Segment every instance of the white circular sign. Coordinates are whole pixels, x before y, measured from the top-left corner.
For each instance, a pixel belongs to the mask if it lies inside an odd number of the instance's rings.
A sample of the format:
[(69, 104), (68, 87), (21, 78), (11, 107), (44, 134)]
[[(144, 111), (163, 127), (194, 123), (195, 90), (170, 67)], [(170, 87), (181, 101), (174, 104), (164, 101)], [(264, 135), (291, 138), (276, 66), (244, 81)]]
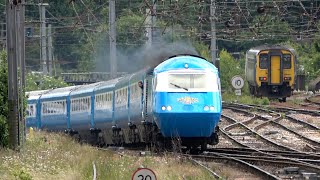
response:
[(155, 173), (150, 169), (148, 168), (140, 168), (133, 174), (132, 179), (133, 180), (157, 180)]
[(232, 85), (235, 89), (241, 89), (244, 85), (244, 81), (242, 77), (237, 75), (233, 77), (231, 81)]

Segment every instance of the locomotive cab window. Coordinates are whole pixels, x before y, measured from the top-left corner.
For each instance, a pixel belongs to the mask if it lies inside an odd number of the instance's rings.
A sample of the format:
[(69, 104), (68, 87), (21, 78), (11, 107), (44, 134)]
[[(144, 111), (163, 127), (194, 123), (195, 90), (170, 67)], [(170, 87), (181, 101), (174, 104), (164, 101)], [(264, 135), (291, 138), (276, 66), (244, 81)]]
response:
[(27, 108), (26, 112), (27, 110), (27, 117), (35, 117), (36, 115), (36, 105), (34, 104), (28, 104)]
[(193, 71), (191, 72), (176, 72), (162, 73), (158, 74), (156, 80), (155, 84), (156, 88), (156, 91), (179, 92), (206, 92), (210, 91), (213, 92), (218, 91), (218, 78), (214, 73), (210, 72), (197, 71)]
[(290, 54), (286, 54), (282, 56), (282, 60), (283, 68), (286, 69), (291, 69), (291, 55)]
[(262, 69), (267, 69), (268, 67), (268, 55), (266, 54), (260, 54), (259, 68)]

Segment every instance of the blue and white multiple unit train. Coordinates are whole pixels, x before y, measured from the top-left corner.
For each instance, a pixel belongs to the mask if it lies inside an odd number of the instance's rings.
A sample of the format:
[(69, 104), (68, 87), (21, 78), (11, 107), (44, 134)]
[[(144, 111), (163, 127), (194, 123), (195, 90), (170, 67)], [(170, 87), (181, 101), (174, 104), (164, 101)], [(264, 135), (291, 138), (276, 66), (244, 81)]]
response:
[(174, 138), (178, 138), (184, 146), (206, 148), (207, 144), (218, 144), (218, 124), (221, 115), (222, 105), (219, 74), (216, 67), (200, 57), (191, 55), (177, 55), (166, 60), (154, 68), (148, 68), (136, 73), (112, 80), (88, 85), (75, 86), (50, 90), (29, 92), (27, 126), (55, 131), (64, 131), (100, 145), (109, 144), (131, 144), (143, 142), (147, 143), (162, 142)]

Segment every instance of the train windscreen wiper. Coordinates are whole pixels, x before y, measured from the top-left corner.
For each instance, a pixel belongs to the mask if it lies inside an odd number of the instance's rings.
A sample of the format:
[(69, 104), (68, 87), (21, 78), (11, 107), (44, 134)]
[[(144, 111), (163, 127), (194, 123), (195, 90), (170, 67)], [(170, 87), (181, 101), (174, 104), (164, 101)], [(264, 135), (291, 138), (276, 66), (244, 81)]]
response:
[(170, 84), (178, 88), (184, 89), (184, 90), (188, 91), (188, 89), (184, 87), (182, 87), (178, 85), (171, 83)]

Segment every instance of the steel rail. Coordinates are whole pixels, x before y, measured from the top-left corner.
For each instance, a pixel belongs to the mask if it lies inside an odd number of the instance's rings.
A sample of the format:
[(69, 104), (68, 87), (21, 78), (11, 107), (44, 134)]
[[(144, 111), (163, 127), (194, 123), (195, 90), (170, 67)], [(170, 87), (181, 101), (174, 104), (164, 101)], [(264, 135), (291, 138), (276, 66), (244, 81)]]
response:
[[(283, 129), (289, 132), (294, 134), (306, 142), (316, 146), (320, 146), (320, 142), (314, 140), (307, 137), (302, 134), (295, 131), (283, 125), (276, 121), (278, 121), (282, 119), (281, 114), (279, 114), (279, 117), (275, 119), (271, 120), (260, 115), (256, 114), (256, 118), (253, 118), (249, 120), (243, 122), (241, 123), (246, 124), (249, 122), (253, 121), (257, 118), (259, 118), (267, 120), (267, 121), (260, 124), (253, 128), (254, 131), (256, 131), (263, 127), (268, 125), (270, 123), (273, 125)], [(293, 120), (298, 123), (309, 126), (310, 127), (317, 130), (320, 130), (320, 128), (317, 127), (313, 125), (300, 120), (295, 119), (289, 116), (284, 116), (286, 117), (290, 117), (287, 119), (292, 120)], [(251, 113), (246, 111), (245, 111), (231, 107), (227, 109), (231, 109), (235, 111), (246, 113)], [(259, 109), (261, 110), (275, 113), (274, 111), (263, 109)]]
[(270, 108), (275, 110), (276, 111), (287, 113), (291, 111), (292, 112), (298, 112), (304, 114), (311, 114), (319, 116), (320, 115), (320, 111), (309, 110), (303, 109), (298, 109), (286, 107), (274, 107), (258, 105), (249, 105), (237, 103), (229, 103), (223, 102), (223, 108), (232, 107), (241, 107), (246, 109), (250, 109), (255, 108), (259, 110), (269, 111), (271, 111), (264, 108)]
[(191, 162), (194, 164), (198, 165), (207, 170), (211, 175), (217, 179), (222, 179), (224, 178), (213, 171), (209, 168), (198, 161), (192, 158), (188, 155), (184, 155), (184, 157), (185, 157)]
[(320, 97), (319, 93), (318, 95), (316, 95), (310, 96), (306, 98), (306, 101), (317, 105), (320, 105), (320, 102), (313, 101), (312, 99), (315, 97)]
[[(296, 135), (303, 140), (311, 144), (318, 146), (320, 146), (320, 142), (316, 141), (305, 136), (300, 133), (297, 132), (291, 129), (290, 128), (283, 125), (278, 122), (274, 121), (269, 121), (265, 123), (265, 125), (266, 127), (268, 123), (275, 124), (273, 125), (281, 128), (291, 133)], [(257, 131), (258, 130), (263, 127), (259, 126), (257, 126), (253, 129)]]
[(305, 152), (300, 152), (286, 151), (268, 150), (259, 150), (259, 152), (258, 153), (255, 149), (249, 148), (212, 148), (214, 149), (209, 149), (206, 151), (211, 152), (218, 152), (232, 154), (270, 154), (278, 156), (287, 157), (292, 158), (292, 157), (296, 158), (305, 159), (320, 160), (319, 156), (315, 156), (312, 154)]
[(296, 118), (289, 115), (285, 115), (285, 117), (289, 119), (298, 123), (303, 124), (315, 130), (320, 130), (320, 128), (310, 123), (303, 121), (300, 120)]
[[(258, 133), (251, 129), (247, 126), (240, 122), (238, 122), (241, 126), (252, 132), (252, 133), (260, 138), (265, 141), (266, 141), (271, 144), (277, 147), (279, 147), (286, 150), (296, 151), (296, 150), (290, 147), (279, 144), (268, 139)], [(232, 119), (234, 118), (224, 115), (222, 115), (223, 117)]]
[(249, 171), (259, 174), (263, 179), (267, 179), (280, 180), (278, 177), (260, 168), (245, 161), (240, 159), (235, 158), (230, 156), (226, 156), (219, 153), (214, 153), (215, 156), (207, 156), (201, 155), (203, 156), (197, 155), (191, 155), (192, 158), (196, 158), (208, 160), (209, 159), (218, 159), (219, 156), (221, 158), (219, 159), (224, 159), (239, 163), (240, 164), (244, 166)]
[[(272, 154), (261, 154), (261, 156), (257, 155), (259, 154), (257, 153), (254, 155), (235, 154), (231, 154), (227, 153), (219, 152), (219, 154), (232, 157), (241, 159), (245, 160), (258, 161), (273, 162), (289, 165), (297, 165), (305, 167), (313, 170), (314, 171), (319, 172), (320, 170), (320, 160), (306, 159), (298, 159), (285, 157), (277, 156), (272, 156)], [(206, 153), (209, 154), (213, 152), (211, 152)], [(314, 163), (316, 164), (311, 164)]]

